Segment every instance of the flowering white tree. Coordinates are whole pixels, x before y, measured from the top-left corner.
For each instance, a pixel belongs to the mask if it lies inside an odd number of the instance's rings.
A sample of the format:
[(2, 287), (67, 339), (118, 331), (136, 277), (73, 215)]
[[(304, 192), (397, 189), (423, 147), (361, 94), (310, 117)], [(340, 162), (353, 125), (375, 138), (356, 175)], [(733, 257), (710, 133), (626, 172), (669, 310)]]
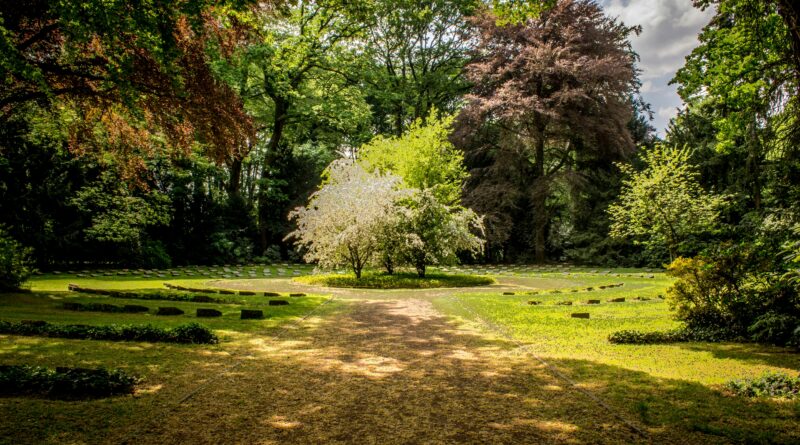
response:
[(320, 189), (312, 195), (306, 207), (298, 207), (289, 214), (289, 218), (296, 220), (298, 228), (287, 236), (296, 240), (307, 249), (305, 260), (318, 262), (323, 267), (349, 266), (357, 278), (361, 277), (362, 268), (369, 263), (381, 246), (380, 234), (384, 232), (383, 226), (393, 220), (398, 213), (397, 201), (409, 193), (399, 187), (401, 181), (399, 177), (389, 174), (380, 175), (367, 172), (356, 162), (342, 159), (332, 162), (325, 171), (325, 181)]
[(482, 253), (485, 241), (478, 234), (483, 235), (484, 231), (483, 219), (470, 209), (459, 206), (450, 206), (442, 203), (430, 189), (419, 191), (406, 201), (406, 206), (401, 209), (401, 231), (403, 241), (399, 249), (402, 258), (415, 267), (419, 277), (424, 277), (428, 264), (451, 264), (457, 262), (458, 252)]

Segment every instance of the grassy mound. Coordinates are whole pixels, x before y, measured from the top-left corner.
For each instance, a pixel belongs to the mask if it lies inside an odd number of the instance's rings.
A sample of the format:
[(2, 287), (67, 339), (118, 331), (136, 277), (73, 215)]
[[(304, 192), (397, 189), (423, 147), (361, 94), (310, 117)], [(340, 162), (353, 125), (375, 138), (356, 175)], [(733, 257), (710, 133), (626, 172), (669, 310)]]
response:
[(382, 289), (422, 289), (446, 287), (462, 287), (483, 286), (495, 283), (494, 279), (488, 276), (475, 275), (431, 273), (422, 278), (412, 273), (396, 273), (392, 275), (381, 273), (364, 273), (360, 279), (356, 279), (354, 275), (340, 275), (334, 274), (297, 277), (294, 281), (305, 284), (347, 288)]

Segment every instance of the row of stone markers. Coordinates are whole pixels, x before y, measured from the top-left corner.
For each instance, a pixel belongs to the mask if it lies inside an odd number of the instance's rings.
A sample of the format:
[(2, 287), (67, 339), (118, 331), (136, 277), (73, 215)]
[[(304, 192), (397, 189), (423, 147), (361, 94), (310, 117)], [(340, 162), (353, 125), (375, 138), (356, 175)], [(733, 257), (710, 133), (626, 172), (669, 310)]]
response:
[(438, 270), (445, 273), (467, 274), (490, 275), (526, 275), (561, 274), (565, 276), (576, 274), (584, 275), (589, 274), (603, 276), (627, 276), (645, 278), (656, 278), (653, 274), (654, 270), (649, 268), (634, 272), (614, 272), (611, 270), (603, 270), (586, 267), (576, 267), (565, 265), (528, 265), (510, 264), (508, 265), (468, 265), (445, 267), (439, 267)]
[(52, 275), (73, 275), (77, 277), (85, 278), (122, 277), (145, 278), (199, 277), (214, 278), (226, 278), (237, 279), (242, 278), (285, 277), (305, 275), (311, 273), (313, 266), (302, 264), (294, 264), (284, 263), (275, 265), (245, 266), (228, 265), (220, 266), (190, 266), (165, 269), (140, 269), (96, 270), (87, 270), (52, 271)]

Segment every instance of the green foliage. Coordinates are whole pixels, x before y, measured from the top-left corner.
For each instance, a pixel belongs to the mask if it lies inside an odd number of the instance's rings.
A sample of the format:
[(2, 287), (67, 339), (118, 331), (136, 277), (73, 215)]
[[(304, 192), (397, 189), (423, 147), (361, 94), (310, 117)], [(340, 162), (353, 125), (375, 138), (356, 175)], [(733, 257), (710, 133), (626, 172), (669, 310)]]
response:
[(668, 299), (677, 319), (685, 322), (690, 329), (712, 329), (726, 330), (735, 335), (747, 337), (755, 341), (782, 345), (791, 344), (794, 331), (800, 324), (797, 286), (783, 279), (780, 273), (774, 271), (773, 256), (766, 249), (750, 246), (723, 246), (704, 255), (692, 259), (678, 258), (668, 266), (667, 274), (677, 279), (667, 291)]
[(753, 324), (748, 327), (748, 332), (754, 341), (765, 343), (772, 343), (778, 345), (784, 345), (791, 344), (795, 333), (800, 327), (800, 318), (791, 315), (778, 313), (771, 311), (756, 318)]
[(380, 289), (418, 289), (483, 286), (495, 283), (493, 278), (486, 276), (435, 273), (420, 277), (416, 274), (404, 273), (385, 274), (376, 273), (365, 273), (359, 278), (349, 275), (312, 275), (293, 279), (305, 284), (347, 288)]
[(35, 336), (57, 338), (82, 339), (113, 341), (129, 341), (152, 342), (183, 343), (211, 344), (218, 343), (218, 338), (211, 330), (197, 323), (190, 323), (170, 329), (159, 328), (151, 325), (116, 326), (60, 325), (43, 322), (24, 322), (16, 323), (4, 321), (0, 321), (0, 333), (12, 335)]
[(452, 115), (436, 119), (436, 110), (433, 110), (427, 120), (417, 119), (402, 137), (387, 137), (379, 136), (361, 147), (358, 153), (360, 161), (368, 171), (389, 172), (400, 177), (405, 187), (422, 190), (431, 190), (439, 202), (448, 205), (460, 203), (463, 184), (468, 175), (463, 163), (463, 154), (452, 145), (448, 139), (453, 121)]
[(715, 228), (720, 210), (725, 202), (725, 197), (707, 193), (699, 185), (696, 171), (689, 161), (691, 153), (687, 148), (679, 149), (657, 144), (653, 149), (646, 151), (643, 155), (644, 169), (636, 172), (631, 165), (619, 165), (627, 176), (618, 201), (607, 208), (612, 220), (610, 235), (617, 238), (632, 237), (647, 247), (664, 246), (669, 250), (671, 260), (675, 258), (692, 236), (709, 232)]
[(497, 17), (497, 21), (499, 25), (514, 25), (523, 23), (532, 18), (536, 18), (543, 12), (555, 5), (556, 0), (492, 0), (492, 11)]
[(484, 242), (480, 235), (484, 235), (483, 220), (471, 210), (458, 206), (449, 206), (441, 202), (430, 188), (418, 192), (406, 199), (405, 206), (400, 217), (400, 235), (403, 243), (399, 246), (399, 257), (415, 267), (420, 277), (424, 277), (427, 265), (445, 265), (457, 263), (459, 253), (482, 254)]
[(138, 246), (142, 243), (145, 229), (151, 226), (165, 225), (169, 223), (171, 210), (168, 197), (160, 193), (153, 193), (143, 196), (138, 196), (110, 172), (105, 172), (98, 183), (81, 189), (72, 201), (73, 205), (83, 213), (91, 215), (93, 225), (85, 231), (87, 239), (110, 243)]
[(32, 272), (31, 263), (32, 249), (24, 247), (17, 242), (7, 234), (4, 228), (0, 225), (0, 291), (14, 290), (17, 289), (28, 279)]
[(772, 372), (767, 372), (759, 377), (729, 381), (725, 385), (726, 389), (740, 396), (753, 398), (762, 397), (772, 397), (792, 399), (800, 396), (800, 376), (796, 377), (792, 377), (784, 373)]
[(51, 369), (37, 366), (15, 365), (2, 365), (0, 369), (0, 394), (8, 396), (33, 395), (61, 399), (73, 399), (100, 398), (133, 393), (135, 385), (142, 380), (118, 369), (110, 371), (104, 368), (91, 369), (81, 368), (61, 368)]

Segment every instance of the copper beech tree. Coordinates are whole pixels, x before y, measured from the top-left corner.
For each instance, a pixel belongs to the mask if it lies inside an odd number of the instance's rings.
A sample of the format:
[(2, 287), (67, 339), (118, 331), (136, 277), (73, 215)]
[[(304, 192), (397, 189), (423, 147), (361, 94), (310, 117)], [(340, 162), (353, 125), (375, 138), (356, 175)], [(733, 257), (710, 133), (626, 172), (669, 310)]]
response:
[(544, 261), (550, 215), (547, 207), (556, 181), (574, 173), (572, 166), (583, 153), (618, 159), (632, 152), (634, 146), (627, 125), (633, 116), (632, 99), (638, 85), (634, 54), (627, 37), (636, 30), (605, 16), (598, 4), (587, 0), (562, 0), (536, 17), (519, 22), (504, 24), (487, 11), (473, 20), (479, 42), (475, 61), (467, 67), (468, 77), (474, 84), (458, 123), (454, 139), (465, 151), (468, 161), (479, 159), (467, 191), (466, 204), (487, 215), (488, 231), (496, 237), (509, 236), (504, 227), (516, 226), (516, 221), (503, 221), (502, 211), (521, 206), (530, 206), (533, 220), (523, 224), (531, 230), (536, 261)]

